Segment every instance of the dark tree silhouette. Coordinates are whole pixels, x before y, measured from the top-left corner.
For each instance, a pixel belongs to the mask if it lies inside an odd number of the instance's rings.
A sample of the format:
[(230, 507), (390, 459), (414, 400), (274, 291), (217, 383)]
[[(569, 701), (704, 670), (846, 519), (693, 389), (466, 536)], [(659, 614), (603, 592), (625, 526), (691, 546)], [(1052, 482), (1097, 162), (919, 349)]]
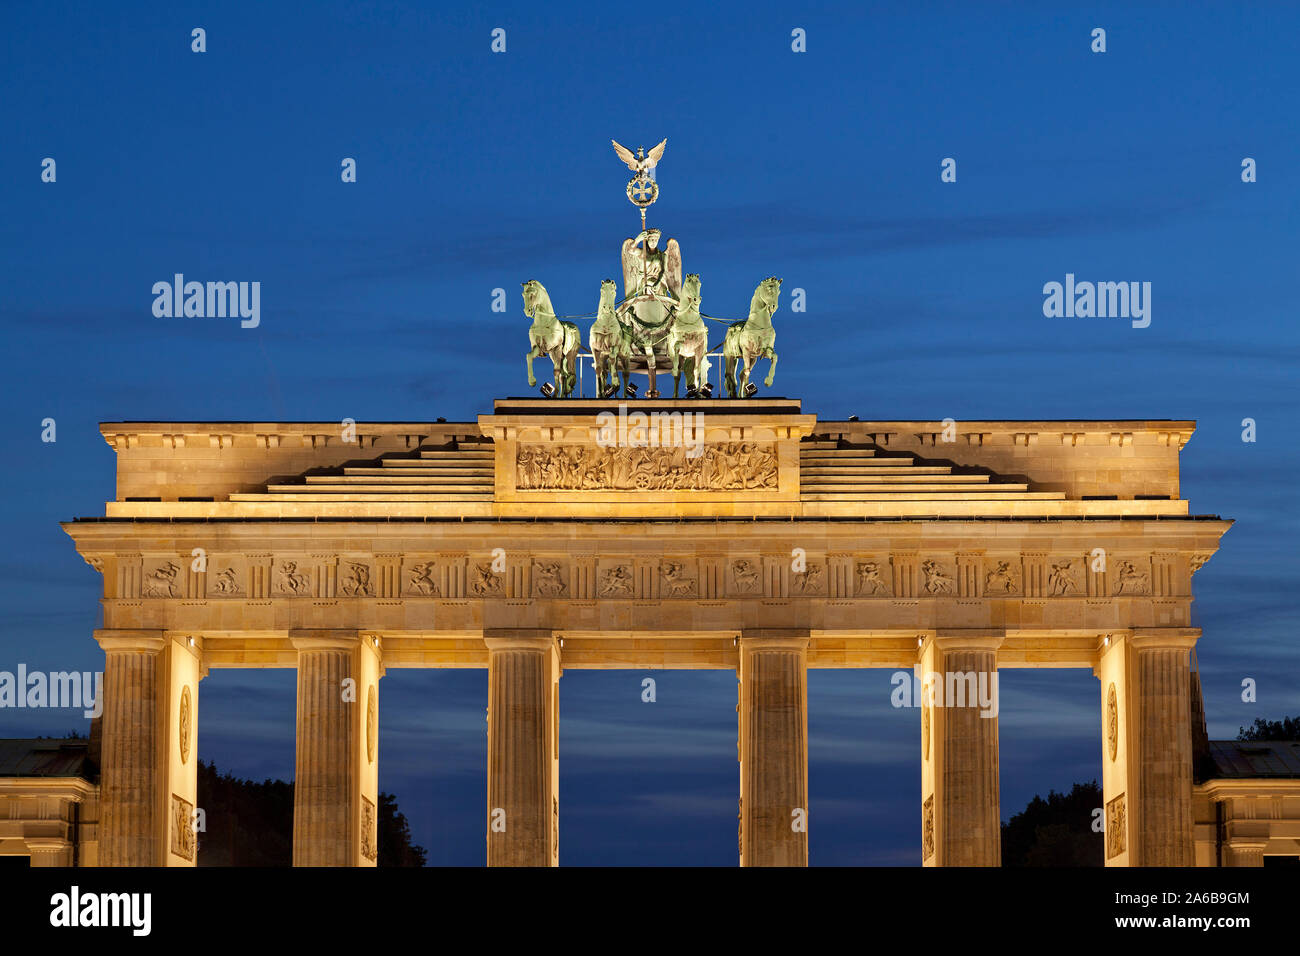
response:
[(421, 867), (426, 864), (426, 850), (412, 842), (408, 822), (404, 815), (398, 809), (395, 795), (380, 792), (379, 797), (378, 844), (378, 866)]
[(1238, 741), (1293, 741), (1300, 740), (1300, 717), (1283, 718), (1279, 721), (1269, 721), (1262, 718), (1256, 718), (1250, 728), (1239, 728)]
[[(200, 761), (198, 767), (198, 806), (204, 810), (206, 831), (198, 833), (198, 861), (199, 866), (282, 867), (292, 866), (294, 783), (269, 779), (260, 783), (236, 778), (233, 774), (220, 774), (213, 764)], [(398, 811), (395, 795), (381, 793), (378, 826), (378, 864), (384, 866), (424, 866), (427, 851), (412, 843), (406, 818)]]
[(1102, 807), (1102, 791), (1095, 780), (1087, 784), (1076, 783), (1067, 795), (1050, 791), (1046, 799), (1036, 795), (1023, 811), (1012, 816), (1001, 828), (1002, 865), (1008, 867), (1099, 866), (1103, 865), (1104, 835), (1093, 831), (1094, 811)]

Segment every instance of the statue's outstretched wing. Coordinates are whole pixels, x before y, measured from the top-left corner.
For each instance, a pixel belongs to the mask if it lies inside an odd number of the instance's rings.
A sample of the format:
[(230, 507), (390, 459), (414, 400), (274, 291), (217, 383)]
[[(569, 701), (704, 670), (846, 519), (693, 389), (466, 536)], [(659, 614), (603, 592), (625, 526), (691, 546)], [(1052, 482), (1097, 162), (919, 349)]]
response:
[[(611, 140), (613, 146), (618, 157), (634, 172), (639, 172), (638, 160), (635, 155), (629, 150), (616, 141)], [(659, 151), (662, 152), (662, 143)]]
[(666, 284), (673, 298), (680, 299), (682, 280), (682, 259), (679, 245), (676, 239), (670, 238), (667, 243), (665, 249), (666, 266), (665, 270)]
[(666, 138), (650, 151), (647, 158), (648, 160), (646, 167), (648, 169), (653, 169), (661, 158), (664, 152), (666, 145)]
[(621, 257), (624, 281), (624, 299), (630, 296), (639, 288), (642, 271), (642, 252), (636, 245), (635, 239), (627, 238), (622, 245)]

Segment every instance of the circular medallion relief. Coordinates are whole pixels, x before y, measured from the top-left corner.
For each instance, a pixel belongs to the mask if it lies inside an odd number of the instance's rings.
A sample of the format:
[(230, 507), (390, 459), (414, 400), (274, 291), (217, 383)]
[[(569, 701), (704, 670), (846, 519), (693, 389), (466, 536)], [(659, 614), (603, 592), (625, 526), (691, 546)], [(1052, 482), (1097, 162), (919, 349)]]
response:
[(191, 747), (192, 713), (191, 697), (189, 687), (185, 686), (182, 690), (179, 709), (179, 740), (182, 763), (187, 763)]
[(1109, 685), (1107, 703), (1107, 736), (1110, 760), (1114, 761), (1117, 757), (1118, 747), (1118, 723), (1119, 723), (1116, 688), (1113, 682)]
[(923, 706), (921, 723), (922, 729), (923, 759), (928, 760), (930, 733), (930, 711), (928, 707)]
[(366, 746), (368, 762), (374, 763), (377, 746), (377, 699), (374, 685), (368, 689), (367, 700), (366, 725)]

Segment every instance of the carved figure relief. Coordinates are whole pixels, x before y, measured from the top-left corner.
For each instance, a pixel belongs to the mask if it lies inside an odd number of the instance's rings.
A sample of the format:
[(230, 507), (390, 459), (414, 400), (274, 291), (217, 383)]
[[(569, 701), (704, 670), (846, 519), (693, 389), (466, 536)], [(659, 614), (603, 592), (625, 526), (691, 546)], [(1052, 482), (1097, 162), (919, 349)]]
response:
[(671, 561), (665, 561), (661, 567), (661, 575), (666, 596), (671, 597), (677, 597), (692, 596), (696, 594), (697, 583), (694, 577), (689, 577), (686, 565), (681, 562)]
[(954, 594), (954, 581), (935, 560), (926, 560), (921, 566), (925, 579), (924, 588), (927, 594)]
[(935, 849), (934, 802), (933, 794), (924, 801), (923, 808), (923, 860), (928, 859), (934, 855)]
[(191, 748), (192, 732), (192, 706), (190, 690), (187, 684), (182, 690), (179, 706), (179, 717), (178, 736), (180, 753), (183, 764), (187, 763)]
[(279, 589), (292, 595), (300, 595), (307, 594), (310, 590), (310, 583), (308, 575), (297, 571), (296, 562), (286, 562), (279, 563), (276, 574), (276, 584)]
[(1051, 596), (1064, 596), (1078, 592), (1077, 580), (1072, 569), (1072, 560), (1052, 564), (1052, 570), (1048, 576), (1048, 586)]
[(601, 571), (599, 587), (599, 594), (603, 597), (630, 597), (634, 592), (633, 577), (630, 568), (626, 565), (619, 565)]
[(739, 559), (731, 563), (732, 590), (739, 594), (752, 593), (758, 591), (760, 580), (760, 571), (756, 562), (748, 559)]
[(861, 562), (856, 564), (856, 576), (857, 580), (856, 593), (860, 596), (868, 596), (880, 594), (889, 595), (889, 586), (881, 577), (881, 568), (877, 562)]
[(194, 808), (192, 803), (173, 793), (170, 818), (171, 824), (170, 852), (188, 861), (193, 861), (195, 852), (195, 836), (193, 820)]
[(469, 585), (471, 592), (476, 596), (499, 596), (503, 591), (502, 575), (494, 573), (490, 563), (474, 565), (472, 578)]
[(1119, 737), (1119, 719), (1117, 701), (1117, 691), (1113, 681), (1109, 686), (1107, 698), (1107, 738), (1110, 758), (1113, 762), (1117, 757)]
[(817, 564), (809, 564), (805, 572), (792, 574), (792, 579), (795, 585), (795, 590), (801, 594), (823, 594), (825, 589), (825, 569), (823, 565)]
[(349, 572), (343, 579), (340, 586), (341, 591), (345, 596), (362, 597), (372, 596), (369, 566), (364, 564), (349, 562)]
[(216, 594), (236, 595), (242, 592), (238, 583), (236, 570), (232, 567), (227, 567), (215, 575), (213, 589)]
[(562, 596), (567, 593), (567, 584), (564, 579), (560, 562), (544, 562), (538, 561), (534, 567), (534, 591), (536, 595), (544, 597), (553, 597)]
[(1148, 574), (1139, 570), (1133, 562), (1121, 559), (1118, 563), (1118, 573), (1114, 596), (1129, 595), (1147, 595), (1150, 591)]
[(144, 579), (142, 593), (146, 597), (175, 597), (179, 570), (179, 566), (168, 561), (153, 571)]
[(726, 490), (775, 489), (777, 485), (777, 458), (771, 446), (753, 443), (718, 443), (706, 445), (698, 457), (690, 457), (685, 446), (672, 448), (520, 445), (517, 454), (517, 489), (522, 490)]
[(434, 562), (430, 561), (414, 565), (409, 571), (407, 585), (408, 590), (425, 596), (436, 596), (440, 594), (439, 586), (434, 577), (436, 566)]
[(361, 798), (362, 804), (362, 855), (368, 860), (374, 862), (377, 858), (377, 819), (375, 806), (364, 794)]
[(1126, 851), (1126, 821), (1125, 794), (1121, 793), (1106, 804), (1106, 811), (1105, 832), (1106, 854), (1108, 860)]
[(1018, 591), (1009, 563), (1005, 561), (997, 561), (994, 569), (986, 575), (985, 584), (985, 594), (1001, 594), (1014, 593)]

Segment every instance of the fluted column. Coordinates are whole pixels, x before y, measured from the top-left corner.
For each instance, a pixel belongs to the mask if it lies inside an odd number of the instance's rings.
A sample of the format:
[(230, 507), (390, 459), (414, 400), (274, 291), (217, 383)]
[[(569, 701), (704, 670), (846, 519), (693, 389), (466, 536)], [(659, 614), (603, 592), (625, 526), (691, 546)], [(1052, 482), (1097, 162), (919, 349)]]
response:
[(740, 859), (741, 866), (807, 866), (808, 860), (807, 692), (806, 665), (809, 638), (807, 629), (744, 630), (741, 638), (739, 667)]
[(1192, 751), (1190, 721), (1190, 652), (1200, 632), (1196, 628), (1140, 628), (1104, 636), (1096, 672), (1102, 683), (1103, 783), (1106, 829), (1105, 864), (1115, 866), (1191, 866), (1194, 862), (1192, 834)]
[(162, 630), (98, 630), (95, 635), (106, 655), (104, 686), (101, 771), (100, 865), (107, 866), (156, 866), (160, 861), (165, 821), (158, 740), (161, 720), (158, 710), (160, 654), (166, 642)]
[(998, 711), (997, 651), (1004, 639), (1003, 633), (980, 630), (967, 632), (939, 631), (924, 642), (919, 655), (922, 674), (922, 863), (927, 866), (1000, 866), (1000, 765)]
[(560, 673), (558, 646), (549, 629), (488, 629), (484, 638), (489, 652), (487, 858), (488, 866), (558, 866), (558, 680)]
[(293, 865), (298, 866), (372, 866), (377, 864), (377, 737), (378, 733), (377, 682), (381, 674), (376, 637), (362, 637), (356, 630), (316, 629), (291, 631), (291, 639), (298, 653), (297, 678), (297, 725)]

